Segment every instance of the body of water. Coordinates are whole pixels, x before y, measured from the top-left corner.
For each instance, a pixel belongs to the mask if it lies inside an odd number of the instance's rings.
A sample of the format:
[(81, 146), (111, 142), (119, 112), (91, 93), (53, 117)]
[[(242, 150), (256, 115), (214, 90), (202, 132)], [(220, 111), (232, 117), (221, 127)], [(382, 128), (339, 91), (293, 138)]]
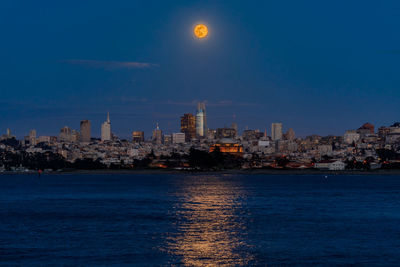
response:
[(44, 175), (40, 178), (33, 175), (0, 175), (0, 265), (120, 266), (155, 266), (184, 265), (188, 266), (309, 265), (400, 265), (400, 176), (348, 175), (327, 176), (321, 175), (249, 175), (217, 174), (213, 175), (155, 174), (110, 174), (104, 175), (73, 174), (69, 175)]

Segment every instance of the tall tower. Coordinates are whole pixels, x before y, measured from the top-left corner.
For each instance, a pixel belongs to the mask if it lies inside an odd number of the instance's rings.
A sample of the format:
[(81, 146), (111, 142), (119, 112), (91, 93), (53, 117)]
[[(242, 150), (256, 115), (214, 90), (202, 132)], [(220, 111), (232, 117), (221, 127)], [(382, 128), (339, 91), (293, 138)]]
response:
[(272, 123), (271, 126), (271, 137), (273, 141), (278, 140), (282, 140), (282, 123)]
[(205, 102), (202, 102), (201, 105), (201, 107), (203, 111), (203, 129), (204, 135), (206, 135), (208, 131), (207, 120), (207, 116), (206, 111)]
[(80, 124), (81, 142), (88, 143), (91, 141), (91, 122), (88, 120), (82, 120)]
[(71, 142), (72, 140), (72, 132), (70, 128), (66, 126), (62, 128), (61, 128), (59, 136), (59, 141), (62, 142)]
[(37, 144), (36, 131), (35, 129), (34, 129), (30, 131), (29, 134), (29, 144), (31, 145), (35, 145)]
[(196, 115), (196, 135), (200, 137), (203, 137), (204, 135), (204, 115), (203, 111), (201, 107), (201, 103), (198, 103), (198, 109)]
[(192, 139), (196, 138), (196, 119), (194, 115), (189, 113), (185, 113), (181, 118), (181, 132), (186, 134), (185, 135), (186, 141), (190, 141)]
[(101, 141), (110, 141), (111, 139), (111, 125), (109, 113), (108, 111), (107, 116), (107, 121), (104, 122), (101, 126)]
[(157, 144), (162, 144), (162, 131), (159, 127), (158, 123), (157, 122), (156, 128), (157, 129), (153, 130), (153, 142)]

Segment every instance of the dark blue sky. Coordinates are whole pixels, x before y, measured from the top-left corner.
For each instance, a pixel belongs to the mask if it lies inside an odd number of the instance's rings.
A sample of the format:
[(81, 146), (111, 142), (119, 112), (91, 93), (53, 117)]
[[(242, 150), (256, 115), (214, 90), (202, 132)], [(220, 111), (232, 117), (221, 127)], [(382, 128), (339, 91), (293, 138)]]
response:
[[(78, 130), (80, 119), (91, 119), (93, 135), (99, 135), (101, 122), (105, 120), (107, 110), (111, 113), (113, 132), (122, 137), (129, 137), (132, 130), (144, 130), (148, 136), (157, 121), (166, 132), (178, 131), (181, 114), (195, 111), (195, 101), (207, 100), (209, 128), (228, 126), (235, 120), (241, 129), (247, 127), (262, 130), (273, 122), (283, 122), (285, 130), (291, 126), (298, 135), (317, 134), (342, 134), (347, 129), (355, 128), (368, 121), (378, 126), (387, 125), (399, 120), (400, 80), (399, 70), (400, 50), (400, 3), (396, 1), (267, 1), (101, 1), (32, 1), (4, 0), (0, 2), (0, 92), (0, 132), (10, 127), (17, 136), (25, 136), (30, 129), (36, 128), (39, 135), (56, 135), (65, 124)], [(194, 40), (191, 27), (198, 22), (204, 22), (210, 27), (210, 34), (206, 41)]]

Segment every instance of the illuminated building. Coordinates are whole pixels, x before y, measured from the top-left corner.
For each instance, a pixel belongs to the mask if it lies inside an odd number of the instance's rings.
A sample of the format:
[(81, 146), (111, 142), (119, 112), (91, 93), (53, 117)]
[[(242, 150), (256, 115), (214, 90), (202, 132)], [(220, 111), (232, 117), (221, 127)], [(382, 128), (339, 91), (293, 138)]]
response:
[(132, 141), (135, 143), (139, 143), (144, 142), (144, 132), (142, 131), (133, 131), (132, 134)]
[(163, 140), (162, 135), (162, 131), (159, 127), (158, 123), (157, 122), (156, 128), (157, 129), (153, 130), (153, 137), (152, 141), (157, 144), (162, 144)]
[(237, 134), (237, 131), (235, 129), (231, 128), (218, 128), (217, 131), (216, 136), (218, 139), (227, 138), (235, 138)]
[(185, 143), (185, 133), (173, 133), (172, 136), (172, 142), (175, 144), (181, 143)]
[(90, 142), (91, 138), (91, 122), (88, 120), (82, 120), (80, 124), (81, 142), (88, 143)]
[(224, 138), (215, 144), (211, 146), (209, 151), (212, 152), (216, 150), (217, 148), (221, 151), (219, 152), (231, 154), (237, 156), (242, 156), (243, 154), (243, 146), (240, 144), (231, 139), (227, 138)]
[(202, 110), (203, 114), (203, 136), (207, 134), (208, 129), (207, 124), (207, 116), (206, 111), (205, 102), (199, 102), (198, 105), (198, 110)]
[(107, 113), (107, 119), (101, 126), (101, 141), (110, 141), (111, 139), (111, 126), (109, 113)]
[(282, 139), (282, 123), (272, 123), (271, 126), (271, 137), (273, 141), (280, 140)]
[(198, 109), (197, 113), (196, 114), (196, 135), (199, 137), (203, 137), (204, 135), (204, 114), (202, 110), (203, 109)]
[(186, 141), (189, 141), (195, 138), (196, 138), (196, 119), (194, 115), (189, 113), (185, 114), (181, 117), (181, 133), (184, 133), (185, 135)]

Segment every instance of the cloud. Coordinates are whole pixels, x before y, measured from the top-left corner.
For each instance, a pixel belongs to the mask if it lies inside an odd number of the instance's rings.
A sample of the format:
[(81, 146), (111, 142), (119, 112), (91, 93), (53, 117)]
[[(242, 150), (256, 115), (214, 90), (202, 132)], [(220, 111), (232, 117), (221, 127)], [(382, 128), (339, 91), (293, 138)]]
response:
[(205, 102), (206, 106), (217, 107), (229, 107), (234, 106), (239, 107), (239, 106), (243, 107), (254, 106), (259, 106), (259, 104), (257, 103), (243, 102), (235, 102), (231, 100), (211, 101), (200, 101), (196, 100), (185, 102), (177, 102), (169, 100), (167, 101), (159, 104), (175, 105), (176, 106), (196, 106), (198, 102)]
[(66, 60), (60, 61), (69, 64), (86, 66), (95, 68), (99, 68), (108, 70), (121, 69), (144, 69), (149, 68), (156, 67), (160, 66), (158, 64), (143, 62), (118, 61), (104, 61), (94, 60), (74, 59), (69, 59), (71, 60)]

